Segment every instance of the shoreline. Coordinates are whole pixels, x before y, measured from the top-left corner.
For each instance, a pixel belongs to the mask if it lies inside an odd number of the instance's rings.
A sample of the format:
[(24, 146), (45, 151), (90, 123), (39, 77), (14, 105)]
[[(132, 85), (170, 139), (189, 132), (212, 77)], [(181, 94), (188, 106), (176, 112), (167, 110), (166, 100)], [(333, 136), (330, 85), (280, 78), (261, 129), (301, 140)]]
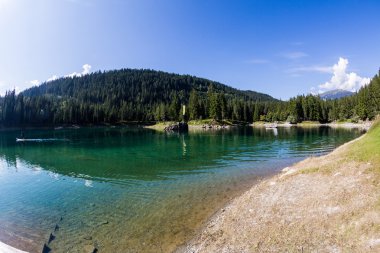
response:
[[(342, 128), (351, 129), (356, 128), (361, 129), (367, 131), (369, 130), (373, 123), (373, 121), (364, 121), (359, 123), (343, 122), (333, 122), (329, 123), (309, 122), (304, 122), (295, 124), (285, 123), (277, 123), (278, 128), (279, 127), (318, 127), (325, 126), (335, 128)], [(250, 124), (250, 126), (255, 127), (262, 128), (266, 127), (266, 123), (262, 122), (255, 122), (257, 123)]]
[[(328, 154), (318, 157), (310, 157), (283, 169), (280, 173), (264, 179), (239, 196), (233, 199), (224, 207), (211, 216), (191, 240), (178, 248), (175, 252), (264, 252), (305, 251), (330, 252), (353, 251), (378, 252), (380, 248), (380, 220), (379, 207), (380, 191), (376, 187), (379, 183), (379, 175), (372, 171), (378, 169), (378, 165), (368, 161), (358, 161), (346, 158), (352, 155), (350, 151), (353, 147), (359, 146), (363, 140), (370, 138), (367, 133), (338, 147)], [(350, 125), (343, 126), (353, 128), (359, 125)], [(376, 229), (366, 229), (367, 224)]]
[[(295, 124), (291, 124), (286, 122), (282, 123), (277, 123), (277, 127), (285, 128), (290, 127), (301, 127), (305, 128), (312, 127), (320, 127), (324, 126), (334, 128), (338, 128), (353, 129), (355, 128), (367, 131), (369, 130), (373, 123), (373, 121), (364, 121), (359, 123), (343, 122), (320, 123), (318, 122), (304, 122)], [(188, 124), (189, 131), (206, 131), (223, 130), (232, 128), (248, 126), (252, 127), (261, 128), (265, 128), (268, 123), (264, 122), (255, 122), (255, 123), (243, 125), (224, 125), (223, 127), (219, 125), (214, 125), (211, 127), (205, 127), (205, 124)], [(177, 123), (169, 121), (167, 122), (163, 122), (152, 125), (143, 126), (142, 128), (155, 130), (160, 131), (164, 131), (164, 128), (171, 125)]]
[[(155, 124), (151, 122), (135, 122), (125, 123), (89, 125), (79, 125), (75, 124), (69, 125), (43, 126), (36, 126), (14, 127), (8, 127), (0, 126), (0, 131), (17, 131), (22, 129), (27, 130), (61, 130), (74, 129), (85, 128), (120, 127), (133, 127), (156, 130), (159, 131), (164, 131), (164, 128), (172, 124), (176, 124), (178, 122), (170, 121), (164, 122), (159, 122)], [(345, 128), (350, 129), (355, 128), (362, 129), (367, 131), (372, 125), (373, 121), (365, 121), (357, 123), (345, 122), (334, 122), (328, 123), (310, 122), (308, 121), (295, 124), (291, 124), (287, 122), (283, 122), (277, 123), (277, 127), (315, 127), (326, 126), (334, 128)], [(205, 127), (206, 123), (192, 124), (188, 124), (189, 130), (201, 130), (205, 131), (212, 130), (222, 130), (239, 127), (249, 126), (251, 127), (264, 128), (271, 122), (256, 122), (249, 124), (239, 124), (211, 125), (211, 127)]]

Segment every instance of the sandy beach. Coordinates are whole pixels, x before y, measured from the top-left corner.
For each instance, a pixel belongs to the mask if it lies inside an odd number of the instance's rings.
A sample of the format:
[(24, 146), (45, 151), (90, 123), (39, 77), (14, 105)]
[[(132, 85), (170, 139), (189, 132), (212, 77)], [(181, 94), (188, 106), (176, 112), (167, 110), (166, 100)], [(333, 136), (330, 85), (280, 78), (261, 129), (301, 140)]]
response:
[(357, 139), (343, 145), (327, 155), (319, 157), (311, 157), (283, 170), (281, 174), (262, 181), (243, 194), (232, 201), (224, 208), (219, 211), (209, 220), (192, 240), (176, 251), (179, 252), (380, 252), (380, 222), (379, 155), (380, 151), (375, 149), (379, 146), (380, 136), (379, 125), (374, 130)]

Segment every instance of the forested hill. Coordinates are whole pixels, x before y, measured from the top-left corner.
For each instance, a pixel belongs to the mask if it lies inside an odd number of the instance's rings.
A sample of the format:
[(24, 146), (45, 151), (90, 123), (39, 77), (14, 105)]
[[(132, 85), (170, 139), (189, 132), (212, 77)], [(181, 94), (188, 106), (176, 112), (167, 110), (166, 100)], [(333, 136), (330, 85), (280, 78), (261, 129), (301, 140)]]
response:
[(374, 76), (370, 83), (351, 96), (338, 99), (327, 100), (311, 95), (300, 95), (287, 101), (278, 101), (267, 95), (249, 91), (241, 91), (216, 82), (191, 76), (171, 74), (149, 70), (135, 70), (126, 69), (122, 70), (94, 73), (80, 77), (64, 78), (29, 89), (17, 95), (13, 91), (7, 92), (5, 96), (0, 98), (0, 126), (48, 126), (66, 124), (90, 124), (115, 123), (136, 121), (141, 122), (154, 121), (181, 120), (181, 105), (187, 105), (186, 117), (191, 120), (211, 118), (217, 120), (228, 120), (248, 122), (263, 121), (287, 121), (294, 123), (305, 121), (313, 121), (328, 122), (340, 120), (348, 120), (355, 121), (375, 118), (380, 112), (380, 75)]
[(111, 123), (134, 121), (180, 120), (181, 104), (188, 105), (188, 117), (197, 118), (230, 118), (248, 121), (248, 116), (252, 114), (253, 103), (278, 101), (268, 95), (252, 91), (242, 91), (217, 82), (188, 75), (171, 74), (159, 71), (148, 70), (122, 69), (111, 71), (93, 73), (79, 77), (68, 77), (44, 83), (39, 86), (28, 89), (16, 95), (14, 91), (7, 92), (6, 97), (0, 97), (0, 125), (7, 126), (13, 126), (75, 124), (88, 124)]
[(104, 72), (97, 72), (80, 77), (68, 77), (45, 83), (39, 86), (30, 88), (21, 93), (25, 96), (35, 96), (50, 95), (75, 98), (83, 102), (99, 103), (110, 102), (113, 104), (119, 104), (123, 101), (135, 102), (144, 105), (150, 105), (158, 103), (170, 103), (175, 96), (177, 95), (183, 103), (187, 103), (191, 89), (194, 89), (202, 94), (206, 94), (211, 84), (215, 92), (219, 93), (223, 93), (227, 96), (231, 96), (238, 99), (258, 101), (274, 101), (275, 99), (269, 95), (252, 91), (242, 91), (220, 83), (206, 79), (188, 75), (182, 75), (153, 70), (123, 69)]

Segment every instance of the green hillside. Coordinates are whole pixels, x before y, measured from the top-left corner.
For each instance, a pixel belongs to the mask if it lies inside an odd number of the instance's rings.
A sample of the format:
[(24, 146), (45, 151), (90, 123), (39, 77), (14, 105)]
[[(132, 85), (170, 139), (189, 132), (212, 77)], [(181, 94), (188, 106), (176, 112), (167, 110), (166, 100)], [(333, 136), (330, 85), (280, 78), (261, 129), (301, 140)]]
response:
[[(244, 107), (247, 103), (252, 104), (257, 101), (277, 101), (268, 95), (252, 91), (242, 91), (220, 83), (209, 80), (188, 75), (171, 74), (159, 71), (148, 70), (122, 69), (105, 72), (97, 72), (80, 77), (68, 77), (41, 84), (40, 86), (27, 89), (17, 96), (12, 92), (8, 92), (6, 96), (0, 100), (1, 112), (1, 124), (6, 126), (23, 125), (85, 124), (112, 123), (131, 121), (147, 121), (178, 120), (182, 104), (189, 104), (190, 93), (196, 94), (196, 100), (191, 109), (196, 118), (222, 117), (248, 121), (244, 115), (249, 113)], [(222, 103), (217, 99), (212, 103), (213, 94), (223, 94)], [(212, 106), (220, 108), (212, 111)]]

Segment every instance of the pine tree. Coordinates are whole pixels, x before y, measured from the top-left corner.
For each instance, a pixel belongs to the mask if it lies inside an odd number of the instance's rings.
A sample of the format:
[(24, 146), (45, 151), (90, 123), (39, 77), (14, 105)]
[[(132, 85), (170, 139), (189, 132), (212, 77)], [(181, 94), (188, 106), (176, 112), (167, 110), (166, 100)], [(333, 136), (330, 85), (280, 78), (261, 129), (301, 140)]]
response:
[(199, 99), (197, 91), (194, 89), (193, 89), (190, 94), (189, 100), (189, 104), (188, 108), (190, 117), (190, 119), (195, 120), (199, 119), (200, 109)]

